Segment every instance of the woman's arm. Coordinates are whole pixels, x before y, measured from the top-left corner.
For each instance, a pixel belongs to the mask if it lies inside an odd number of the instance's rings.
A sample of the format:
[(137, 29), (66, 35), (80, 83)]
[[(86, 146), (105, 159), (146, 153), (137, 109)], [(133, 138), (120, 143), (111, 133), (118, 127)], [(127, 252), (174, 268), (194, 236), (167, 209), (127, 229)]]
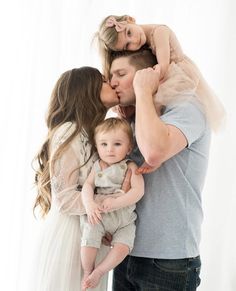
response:
[(79, 177), (79, 169), (80, 163), (76, 154), (73, 149), (73, 148), (70, 144), (69, 146), (59, 159), (55, 163), (53, 169), (51, 169), (51, 177), (52, 201), (55, 205), (59, 212), (64, 213), (70, 215), (77, 215), (84, 214), (85, 210), (83, 205), (80, 191), (77, 190)]
[(86, 154), (79, 135), (72, 140), (59, 158), (58, 157), (53, 165), (52, 160), (54, 156), (61, 144), (65, 142), (73, 132), (75, 128), (73, 124), (68, 122), (59, 127), (56, 132), (55, 132), (50, 145), (50, 173), (51, 181), (52, 203), (52, 207), (54, 207), (60, 212), (69, 215), (77, 215), (86, 214), (85, 209), (83, 205), (80, 191), (78, 191), (78, 184), (81, 179), (81, 174), (84, 181), (87, 177), (87, 172), (83, 169), (88, 169), (89, 172), (91, 163), (90, 161), (87, 163), (88, 167), (84, 166), (81, 171), (80, 166), (85, 161), (81, 160), (81, 151)]

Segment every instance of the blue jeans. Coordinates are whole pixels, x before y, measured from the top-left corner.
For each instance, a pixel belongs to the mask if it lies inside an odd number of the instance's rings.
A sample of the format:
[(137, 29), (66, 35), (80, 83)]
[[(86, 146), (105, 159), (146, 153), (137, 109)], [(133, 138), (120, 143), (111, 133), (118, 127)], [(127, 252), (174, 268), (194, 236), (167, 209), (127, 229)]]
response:
[(200, 284), (200, 277), (199, 277), (201, 265), (200, 257), (183, 259), (155, 259), (139, 257), (127, 256), (123, 262), (114, 269), (113, 278), (113, 291), (189, 291), (195, 291)]

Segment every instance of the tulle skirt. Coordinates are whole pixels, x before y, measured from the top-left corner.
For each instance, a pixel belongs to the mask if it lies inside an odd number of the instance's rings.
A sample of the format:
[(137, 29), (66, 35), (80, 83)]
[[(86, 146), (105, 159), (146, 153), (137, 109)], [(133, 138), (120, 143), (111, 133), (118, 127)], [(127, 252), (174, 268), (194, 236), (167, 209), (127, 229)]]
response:
[[(40, 240), (33, 268), (33, 273), (31, 277), (30, 288), (31, 291), (80, 291), (81, 287), (82, 271), (80, 257), (80, 241), (81, 237), (79, 216), (71, 216), (59, 213), (55, 210), (52, 210), (46, 219), (44, 223), (42, 236)], [(105, 274), (97, 288), (91, 289), (94, 291), (107, 291), (107, 282), (108, 276)], [(106, 255), (109, 250), (109, 247), (102, 246), (98, 254), (97, 261), (100, 261)]]
[(220, 101), (215, 93), (205, 80), (198, 68), (192, 60), (186, 56), (182, 56), (184, 57), (179, 60), (172, 61), (165, 76), (163, 82), (159, 86), (157, 93), (155, 97), (155, 101), (165, 105), (169, 104), (173, 102), (177, 102), (185, 98), (186, 95), (181, 93), (191, 93), (191, 91), (200, 104), (201, 104), (211, 128), (216, 131), (224, 125), (225, 113), (224, 107)]

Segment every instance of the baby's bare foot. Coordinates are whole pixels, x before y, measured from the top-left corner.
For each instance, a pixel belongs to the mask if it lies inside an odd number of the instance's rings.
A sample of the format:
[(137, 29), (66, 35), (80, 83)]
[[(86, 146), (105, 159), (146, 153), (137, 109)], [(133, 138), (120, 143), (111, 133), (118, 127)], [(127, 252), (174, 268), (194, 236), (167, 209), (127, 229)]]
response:
[(87, 288), (94, 288), (99, 284), (100, 280), (103, 275), (103, 272), (99, 271), (101, 270), (95, 269), (87, 278), (85, 281), (85, 286), (86, 284)]
[(86, 291), (86, 290), (88, 287), (86, 283), (86, 281), (89, 276), (92, 272), (91, 270), (91, 272), (87, 271), (88, 272), (84, 271), (83, 279), (82, 280), (81, 287), (82, 291)]

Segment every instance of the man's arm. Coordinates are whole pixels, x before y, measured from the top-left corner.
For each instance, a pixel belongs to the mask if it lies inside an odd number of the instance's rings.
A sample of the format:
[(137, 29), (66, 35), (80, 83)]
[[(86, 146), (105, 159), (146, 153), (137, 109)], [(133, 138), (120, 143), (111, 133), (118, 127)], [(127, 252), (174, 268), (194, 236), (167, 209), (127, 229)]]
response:
[(160, 71), (157, 65), (156, 70), (149, 68), (137, 71), (133, 82), (136, 98), (136, 116), (135, 125), (136, 137), (139, 148), (145, 160), (150, 166), (154, 167), (158, 166), (182, 150), (187, 146), (187, 140), (184, 134), (175, 126), (165, 124), (158, 116), (154, 105), (153, 96), (156, 92), (159, 84)]

